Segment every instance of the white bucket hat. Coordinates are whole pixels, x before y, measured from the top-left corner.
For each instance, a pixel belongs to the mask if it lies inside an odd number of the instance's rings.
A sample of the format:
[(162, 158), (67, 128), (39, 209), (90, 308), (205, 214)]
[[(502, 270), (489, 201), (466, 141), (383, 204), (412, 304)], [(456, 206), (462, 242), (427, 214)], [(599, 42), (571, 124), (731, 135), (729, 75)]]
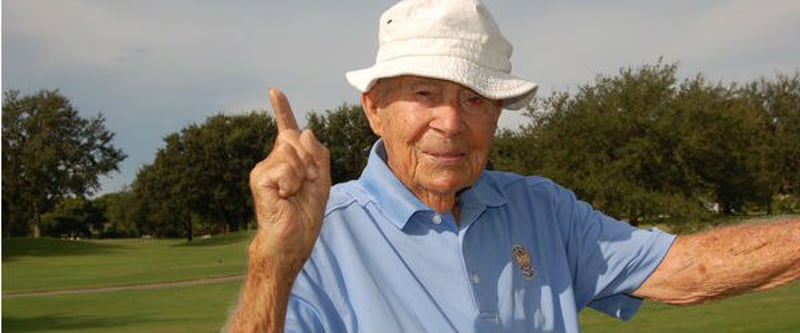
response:
[(361, 92), (368, 92), (378, 79), (403, 75), (414, 75), (446, 80), (461, 84), (490, 99), (502, 100), (506, 109), (518, 110), (527, 106), (535, 94), (538, 85), (510, 74), (512, 46), (502, 35), (497, 25), (485, 6), (478, 0), (404, 0), (389, 9), (381, 17), (379, 24), (379, 48), (375, 65), (369, 68), (347, 72), (346, 77), (349, 83)]

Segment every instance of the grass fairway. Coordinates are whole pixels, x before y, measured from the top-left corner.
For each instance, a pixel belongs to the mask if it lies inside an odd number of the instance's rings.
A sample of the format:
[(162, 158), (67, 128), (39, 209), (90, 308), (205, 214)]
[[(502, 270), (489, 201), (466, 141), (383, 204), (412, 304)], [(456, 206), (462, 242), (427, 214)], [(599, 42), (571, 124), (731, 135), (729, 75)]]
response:
[[(246, 268), (246, 248), (252, 233), (236, 233), (225, 236), (196, 240), (191, 243), (181, 240), (128, 239), (93, 241), (65, 241), (53, 239), (3, 239), (2, 289), (4, 295), (22, 292), (142, 284), (158, 282), (188, 280), (227, 275), (242, 274)], [(217, 332), (223, 324), (230, 306), (237, 299), (241, 281), (207, 285), (67, 295), (2, 298), (2, 332)]]
[[(43, 290), (57, 290), (185, 280), (244, 273), (246, 265), (246, 247), (252, 233), (242, 233), (204, 240), (197, 240), (190, 245), (182, 240), (145, 240), (137, 239), (73, 242), (48, 239), (19, 239), (3, 240), (3, 293)], [(2, 298), (2, 332), (64, 333), (76, 332), (218, 332), (224, 323), (230, 308), (238, 296), (240, 281), (204, 285), (80, 294)], [(585, 332), (800, 332), (800, 282), (765, 293), (747, 295), (695, 307), (676, 307), (647, 302), (631, 322), (624, 323), (592, 310), (583, 311), (580, 318)]]
[(647, 301), (636, 316), (629, 322), (623, 322), (592, 310), (586, 310), (581, 313), (581, 321), (584, 332), (646, 332), (650, 333), (665, 332), (705, 333), (718, 332), (800, 332), (800, 281), (781, 288), (761, 293), (749, 294), (696, 306), (685, 307), (671, 306)]
[(88, 241), (70, 241), (54, 239), (3, 239), (2, 244), (3, 248), (2, 269), (2, 293), (48, 290), (54, 290), (151, 283), (156, 282), (188, 280), (208, 277), (241, 274), (246, 270), (246, 247), (251, 234), (243, 232), (209, 239), (198, 239), (191, 243), (181, 240), (130, 239)]
[(229, 308), (236, 301), (240, 287), (240, 281), (209, 285), (148, 290), (121, 291), (108, 293), (98, 293), (37, 297), (3, 298), (3, 305), (2, 331), (6, 333), (27, 332), (43, 333), (47, 332), (58, 333), (144, 332), (155, 333), (219, 332), (226, 319)]

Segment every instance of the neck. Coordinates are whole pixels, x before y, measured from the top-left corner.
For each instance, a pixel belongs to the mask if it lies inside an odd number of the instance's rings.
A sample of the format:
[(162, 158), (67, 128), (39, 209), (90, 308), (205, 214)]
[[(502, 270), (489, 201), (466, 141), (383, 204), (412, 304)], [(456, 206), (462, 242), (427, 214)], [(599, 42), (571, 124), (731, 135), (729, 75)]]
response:
[(439, 213), (451, 213), (457, 223), (460, 221), (460, 208), (458, 202), (457, 193), (443, 195), (431, 193), (419, 193), (415, 191), (412, 191), (421, 201)]
[(457, 206), (456, 199), (455, 195), (438, 195), (432, 194), (424, 195), (426, 194), (414, 193), (420, 200), (433, 209), (438, 212), (449, 212), (453, 210)]

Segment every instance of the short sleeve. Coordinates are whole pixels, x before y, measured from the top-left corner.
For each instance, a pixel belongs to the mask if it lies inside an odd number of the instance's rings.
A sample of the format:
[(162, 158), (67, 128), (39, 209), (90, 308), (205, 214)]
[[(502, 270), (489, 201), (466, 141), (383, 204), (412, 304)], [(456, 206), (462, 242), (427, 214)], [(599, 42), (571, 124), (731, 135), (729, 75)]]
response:
[(625, 222), (616, 220), (594, 209), (588, 203), (575, 199), (573, 192), (562, 189), (559, 200), (559, 210), (560, 220), (565, 223), (562, 227), (567, 246), (567, 251), (573, 273), (575, 295), (578, 308), (587, 306), (621, 319), (626, 320), (633, 316), (643, 300), (629, 295), (639, 287), (660, 264), (676, 237), (656, 229), (646, 230), (634, 227)]

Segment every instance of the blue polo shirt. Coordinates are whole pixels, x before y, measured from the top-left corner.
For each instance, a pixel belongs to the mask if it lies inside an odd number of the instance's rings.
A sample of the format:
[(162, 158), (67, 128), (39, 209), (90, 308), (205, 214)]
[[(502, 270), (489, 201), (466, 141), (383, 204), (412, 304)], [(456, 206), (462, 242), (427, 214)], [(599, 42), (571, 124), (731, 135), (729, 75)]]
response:
[(385, 163), (385, 151), (380, 140), (372, 149), (367, 166), (358, 180), (336, 185), (332, 188), (321, 233), (310, 258), (295, 282), (290, 299), (286, 324), (286, 332), (519, 332), (526, 331), (579, 332), (578, 312), (588, 306), (622, 319), (629, 319), (643, 300), (625, 294), (636, 290), (658, 265), (674, 240), (674, 236), (655, 230), (640, 230), (606, 216), (579, 200), (569, 191), (546, 179), (486, 170), (474, 185), (460, 194), (461, 220), (457, 225), (450, 213), (436, 212), (416, 198), (394, 175)]

